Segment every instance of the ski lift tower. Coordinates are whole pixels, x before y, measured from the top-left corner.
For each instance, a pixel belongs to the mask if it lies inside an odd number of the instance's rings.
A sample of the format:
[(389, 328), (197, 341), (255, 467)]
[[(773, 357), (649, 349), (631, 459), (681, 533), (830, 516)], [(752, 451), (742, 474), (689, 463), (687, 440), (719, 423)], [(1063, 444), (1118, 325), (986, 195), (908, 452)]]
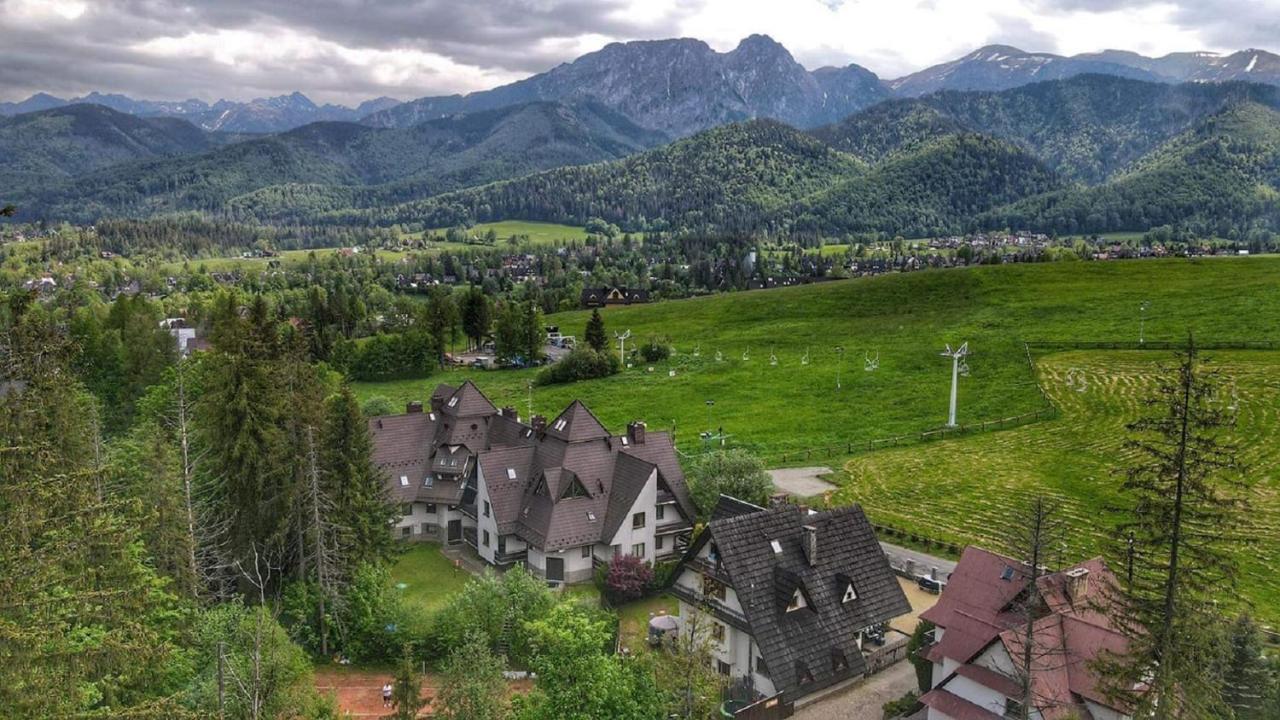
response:
[(620, 359), (623, 364), (626, 364), (625, 347), (625, 343), (631, 336), (631, 330), (629, 329), (622, 333), (615, 333), (615, 338), (620, 342)]
[(968, 353), (967, 341), (954, 351), (948, 343), (941, 356), (951, 358), (953, 362), (949, 415), (946, 427), (953, 427), (957, 425), (956, 419), (958, 378), (961, 373), (961, 364)]

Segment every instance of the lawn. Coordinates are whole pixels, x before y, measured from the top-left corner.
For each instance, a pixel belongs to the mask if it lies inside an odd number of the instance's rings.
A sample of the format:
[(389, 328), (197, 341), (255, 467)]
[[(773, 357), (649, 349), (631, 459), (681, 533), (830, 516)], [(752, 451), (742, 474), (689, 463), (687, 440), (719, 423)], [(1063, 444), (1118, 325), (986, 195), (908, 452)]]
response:
[(618, 611), (620, 625), (619, 630), (622, 646), (635, 650), (643, 646), (646, 641), (648, 623), (651, 617), (660, 613), (671, 615), (679, 615), (678, 600), (665, 594), (623, 605)]
[[(527, 236), (531, 243), (539, 245), (553, 245), (572, 240), (580, 241), (586, 239), (587, 233), (584, 228), (553, 223), (517, 220), (508, 220), (495, 222), (477, 224), (466, 230), (474, 237), (484, 236), (491, 228), (495, 233), (500, 244), (513, 236)], [(438, 228), (433, 232), (442, 232), (448, 228)]]
[[(1146, 339), (1177, 340), (1193, 329), (1201, 339), (1263, 338), (1280, 336), (1280, 257), (1104, 262), (1068, 262), (935, 270), (609, 309), (603, 313), (609, 334), (631, 330), (628, 349), (652, 337), (665, 338), (677, 351), (668, 362), (642, 363), (612, 378), (532, 389), (533, 412), (553, 416), (576, 397), (586, 402), (608, 427), (619, 432), (631, 419), (645, 419), (653, 429), (675, 429), (681, 451), (697, 452), (701, 430), (723, 427), (732, 443), (754, 449), (777, 463), (782, 452), (835, 446), (937, 427), (946, 421), (951, 364), (938, 355), (945, 345), (969, 342), (971, 374), (959, 383), (959, 421), (965, 423), (1029, 412), (1044, 406), (1026, 359), (1023, 340), (1138, 339), (1139, 305), (1147, 300)], [(434, 384), (472, 379), (500, 406), (509, 405), (528, 415), (532, 372), (456, 370), (417, 380), (356, 384), (361, 397), (385, 396), (397, 404), (427, 399)], [(551, 315), (546, 321), (581, 339), (588, 312)], [(820, 452), (807, 461), (828, 459)], [(875, 371), (865, 367), (878, 358)]]
[[(1103, 552), (1115, 518), (1106, 510), (1121, 501), (1117, 471), (1136, 456), (1124, 446), (1126, 424), (1147, 411), (1141, 403), (1153, 393), (1157, 372), (1171, 360), (1169, 352), (1071, 352), (1052, 354), (1037, 361), (1038, 372), (1047, 393), (1062, 412), (1059, 418), (1030, 426), (911, 447), (885, 450), (854, 457), (832, 479), (842, 487), (834, 495), (835, 504), (861, 503), (873, 520), (939, 540), (1001, 549), (1000, 529), (1006, 528), (1018, 505), (1035, 494), (1057, 497), (1073, 530), (1065, 556), (1074, 560)], [(1218, 403), (1225, 409), (1235, 408), (1237, 426), (1228, 440), (1241, 446), (1240, 458), (1251, 484), (1251, 543), (1242, 556), (1241, 590), (1260, 616), (1274, 623), (1280, 619), (1280, 513), (1280, 426), (1280, 353), (1259, 351), (1208, 352), (1209, 365), (1219, 372), (1223, 383)]]
[(451, 595), (461, 590), (471, 576), (465, 569), (458, 569), (441, 551), (439, 545), (432, 543), (417, 543), (410, 546), (396, 561), (391, 571), (391, 581), (397, 587), (404, 585), (401, 591), (406, 600), (431, 612), (443, 606)]

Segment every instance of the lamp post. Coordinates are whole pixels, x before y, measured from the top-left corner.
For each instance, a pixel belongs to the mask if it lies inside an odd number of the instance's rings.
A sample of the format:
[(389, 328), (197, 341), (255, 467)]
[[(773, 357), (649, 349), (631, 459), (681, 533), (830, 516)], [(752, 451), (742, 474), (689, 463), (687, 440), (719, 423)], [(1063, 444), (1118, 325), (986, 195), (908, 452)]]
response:
[(1140, 303), (1140, 334), (1139, 343), (1140, 345), (1145, 343), (1145, 312), (1148, 308), (1150, 303), (1145, 300)]
[(947, 427), (956, 427), (958, 380), (961, 360), (968, 354), (967, 341), (957, 349), (952, 350), (951, 345), (947, 345), (941, 356), (951, 358), (953, 362), (949, 413)]

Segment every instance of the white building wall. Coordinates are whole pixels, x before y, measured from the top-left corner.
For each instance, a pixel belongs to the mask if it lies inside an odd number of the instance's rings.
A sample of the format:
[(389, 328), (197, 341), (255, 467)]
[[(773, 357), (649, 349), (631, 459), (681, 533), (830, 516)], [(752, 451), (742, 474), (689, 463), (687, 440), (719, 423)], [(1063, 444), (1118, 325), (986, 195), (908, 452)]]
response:
[(945, 686), (946, 690), (959, 697), (983, 708), (997, 715), (1004, 715), (1005, 709), (1005, 696), (998, 692), (965, 677), (956, 676)]
[[(477, 485), (476, 506), (477, 552), (487, 563), (494, 564), (499, 535), (497, 529), (496, 518), (491, 506), (487, 518), (485, 514), (485, 507), (491, 503), (482, 467), (477, 466)], [(489, 532), (489, 541), (488, 546), (484, 544), (485, 532)]]
[(530, 545), (527, 559), (527, 566), (539, 576), (546, 577), (546, 559), (550, 557), (564, 559), (565, 579), (566, 584), (578, 583), (591, 581), (594, 571), (594, 566), (591, 557), (582, 558), (582, 547), (570, 548), (564, 551), (547, 553), (535, 546)]
[[(620, 546), (622, 555), (631, 554), (633, 546), (638, 543), (644, 543), (644, 554), (642, 559), (650, 563), (654, 561), (654, 530), (656, 518), (657, 472), (654, 469), (609, 544), (613, 546)], [(635, 513), (645, 512), (645, 526), (638, 529), (632, 528), (632, 519)]]
[[(435, 512), (428, 512), (429, 503), (414, 502), (410, 504), (410, 514), (400, 516), (393, 524), (393, 536), (399, 539), (443, 539), (443, 522), (442, 518), (445, 513), (445, 506), (435, 505)], [(407, 536), (404, 532), (406, 528), (410, 531)]]

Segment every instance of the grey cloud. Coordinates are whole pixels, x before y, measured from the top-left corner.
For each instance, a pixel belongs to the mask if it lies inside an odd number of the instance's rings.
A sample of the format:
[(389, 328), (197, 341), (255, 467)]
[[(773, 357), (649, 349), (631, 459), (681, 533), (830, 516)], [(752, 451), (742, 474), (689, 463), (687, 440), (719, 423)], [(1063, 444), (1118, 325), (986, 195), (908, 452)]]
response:
[[(444, 56), (459, 64), (511, 77), (534, 73), (571, 59), (573, 40), (588, 34), (620, 39), (675, 35), (680, 11), (651, 23), (633, 23), (616, 19), (624, 0), (318, 0), (289, 2), (285, 0), (236, 0), (193, 2), (178, 0), (91, 0), (90, 10), (73, 22), (55, 22), (19, 32), (0, 21), (0, 97), (14, 100), (36, 91), (76, 94), (92, 90), (123, 92), (139, 97), (170, 99), (190, 97), (244, 99), (300, 89), (315, 96), (353, 102), (385, 93), (405, 98), (460, 91), (457, 79), (423, 71), (404, 86), (379, 84), (368, 72), (331, 53), (307, 63), (280, 65), (262, 62), (247, 71), (197, 60), (169, 63), (128, 48), (146, 40), (219, 30), (267, 30), (281, 28), (355, 49), (415, 49)], [(4, 18), (4, 1), (0, 0), (0, 18)]]

